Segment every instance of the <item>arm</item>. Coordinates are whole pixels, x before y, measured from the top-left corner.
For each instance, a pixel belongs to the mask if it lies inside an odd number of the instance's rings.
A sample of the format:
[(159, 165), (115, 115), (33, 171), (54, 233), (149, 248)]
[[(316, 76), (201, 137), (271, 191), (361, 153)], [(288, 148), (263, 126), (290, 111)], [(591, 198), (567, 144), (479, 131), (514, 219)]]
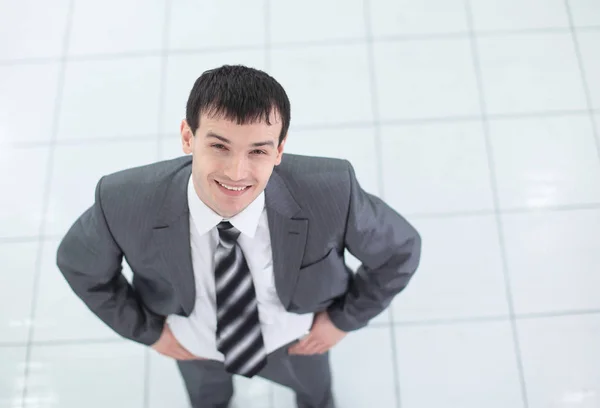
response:
[(153, 313), (144, 307), (132, 287), (121, 273), (123, 254), (113, 238), (105, 218), (101, 202), (101, 179), (96, 188), (94, 205), (89, 209), (75, 222), (61, 242), (57, 254), (57, 265), (72, 289), (83, 301), (89, 309), (117, 333), (124, 337), (146, 345), (154, 344), (160, 337), (164, 324), (164, 318)]
[(421, 239), (417, 231), (401, 216), (380, 199), (362, 190), (356, 178), (352, 166), (348, 162), (348, 169), (351, 187), (350, 194), (350, 203), (345, 235), (345, 243), (348, 249), (362, 264), (355, 275), (345, 296), (328, 309), (329, 317), (335, 326), (344, 331), (352, 331), (366, 326), (370, 320), (388, 307), (395, 296), (405, 288), (418, 267), (421, 250)]

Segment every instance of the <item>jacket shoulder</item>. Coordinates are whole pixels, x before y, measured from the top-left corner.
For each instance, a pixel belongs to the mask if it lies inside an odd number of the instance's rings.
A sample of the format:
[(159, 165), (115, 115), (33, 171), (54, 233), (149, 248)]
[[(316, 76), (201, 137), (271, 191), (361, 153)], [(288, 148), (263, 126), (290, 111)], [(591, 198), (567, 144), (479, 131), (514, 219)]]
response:
[(191, 156), (183, 156), (177, 158), (122, 170), (104, 176), (101, 180), (101, 197), (103, 206), (117, 205), (121, 207), (123, 203), (127, 203), (131, 206), (137, 207), (150, 205), (160, 199), (165, 192), (161, 190), (170, 184), (167, 182), (176, 174), (187, 166), (191, 166)]
[(278, 166), (278, 172), (286, 178), (298, 180), (304, 179), (313, 180), (315, 176), (325, 176), (329, 178), (348, 178), (348, 169), (350, 164), (348, 160), (328, 157), (308, 156), (292, 154), (284, 154), (280, 166)]
[(314, 205), (315, 200), (325, 198), (329, 198), (333, 200), (346, 200), (349, 198), (351, 186), (349, 172), (351, 165), (347, 160), (335, 158), (297, 155), (289, 154), (284, 156), (281, 163), (277, 169), (278, 174), (282, 177), (294, 197), (301, 206)]

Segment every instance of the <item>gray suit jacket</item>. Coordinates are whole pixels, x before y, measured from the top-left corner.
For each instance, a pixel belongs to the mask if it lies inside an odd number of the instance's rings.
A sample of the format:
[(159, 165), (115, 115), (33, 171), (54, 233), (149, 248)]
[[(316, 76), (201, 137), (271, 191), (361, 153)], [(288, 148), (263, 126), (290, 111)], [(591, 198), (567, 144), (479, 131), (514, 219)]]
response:
[[(281, 164), (275, 168), (265, 190), (265, 200), (271, 237), (276, 292), (285, 308), (293, 313), (307, 313), (327, 310), (334, 324), (343, 331), (360, 329), (388, 306), (395, 295), (405, 288), (419, 264), (421, 241), (416, 230), (380, 199), (361, 190), (349, 161), (285, 154)], [(94, 204), (78, 218), (61, 242), (57, 255), (57, 265), (73, 290), (97, 316), (121, 336), (148, 345), (158, 341), (167, 315), (189, 316), (194, 308), (196, 296), (191, 255), (187, 195), (187, 185), (191, 172), (191, 155), (122, 171), (101, 178), (96, 187)], [(346, 247), (363, 264), (355, 275), (343, 261)], [(121, 273), (124, 256), (134, 273), (131, 286)]]

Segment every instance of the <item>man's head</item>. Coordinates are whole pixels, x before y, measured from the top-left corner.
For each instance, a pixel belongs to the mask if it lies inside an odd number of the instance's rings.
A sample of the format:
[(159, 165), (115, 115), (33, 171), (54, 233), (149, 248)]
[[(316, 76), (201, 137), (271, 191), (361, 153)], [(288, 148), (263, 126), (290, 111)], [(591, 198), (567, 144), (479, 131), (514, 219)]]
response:
[(186, 116), (180, 128), (184, 153), (193, 155), (192, 172), (194, 187), (199, 198), (214, 211), (223, 217), (229, 218), (244, 210), (265, 188), (275, 166), (280, 164), (290, 122), (290, 103), (282, 86), (274, 79), (262, 71), (242, 66), (224, 66), (203, 73), (194, 84), (187, 103)]

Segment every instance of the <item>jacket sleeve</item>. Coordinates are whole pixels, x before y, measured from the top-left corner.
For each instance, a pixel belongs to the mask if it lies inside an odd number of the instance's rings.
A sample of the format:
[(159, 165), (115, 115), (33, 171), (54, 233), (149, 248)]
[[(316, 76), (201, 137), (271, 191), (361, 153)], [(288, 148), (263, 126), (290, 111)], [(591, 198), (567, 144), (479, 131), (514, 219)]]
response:
[(362, 263), (353, 278), (347, 294), (330, 306), (328, 313), (335, 326), (344, 331), (352, 331), (366, 326), (371, 319), (379, 314), (389, 306), (395, 296), (405, 288), (419, 265), (421, 250), (421, 238), (417, 231), (401, 216), (379, 198), (367, 193), (360, 187), (351, 164), (348, 161), (348, 173), (351, 184), (348, 216), (344, 239), (347, 249)]
[(137, 294), (122, 273), (123, 253), (113, 238), (106, 220), (101, 201), (102, 178), (96, 186), (94, 205), (81, 215), (67, 233), (60, 243), (57, 254), (57, 266), (76, 295), (83, 300), (87, 307), (105, 323), (121, 336), (146, 345), (153, 345), (161, 335), (165, 318), (157, 315), (145, 308)]

